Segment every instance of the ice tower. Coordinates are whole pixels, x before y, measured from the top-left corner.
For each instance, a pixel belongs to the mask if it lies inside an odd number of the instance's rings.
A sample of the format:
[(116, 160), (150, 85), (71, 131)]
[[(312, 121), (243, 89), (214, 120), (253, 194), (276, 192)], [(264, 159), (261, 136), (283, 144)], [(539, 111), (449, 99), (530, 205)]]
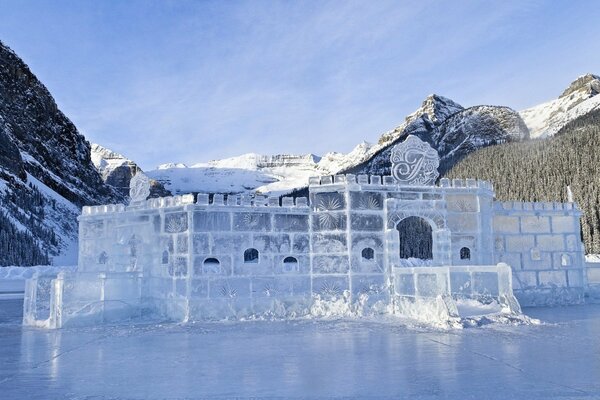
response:
[(459, 303), (466, 299), (497, 304), (506, 313), (520, 313), (520, 306), (513, 293), (513, 277), (516, 297), (528, 304), (582, 301), (585, 290), (583, 249), (579, 234), (579, 210), (571, 203), (496, 203), (491, 183), (482, 181), (438, 179), (438, 152), (416, 137), (409, 136), (392, 150), (392, 176), (341, 175), (310, 178), (308, 198), (272, 198), (214, 194), (187, 195), (147, 200), (150, 182), (142, 173), (131, 179), (130, 204), (84, 207), (80, 218), (78, 270), (53, 276), (38, 276), (27, 282), (23, 323), (56, 328), (68, 325), (110, 322), (142, 317), (179, 321), (254, 318), (292, 318), (333, 313), (360, 315), (389, 313), (418, 318), (461, 318)]

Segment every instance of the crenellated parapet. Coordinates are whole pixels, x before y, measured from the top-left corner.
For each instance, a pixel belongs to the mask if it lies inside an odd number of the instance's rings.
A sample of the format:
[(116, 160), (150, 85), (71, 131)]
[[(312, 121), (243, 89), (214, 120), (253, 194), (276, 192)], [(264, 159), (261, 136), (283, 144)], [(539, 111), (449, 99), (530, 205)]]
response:
[(576, 203), (546, 202), (531, 202), (509, 201), (504, 202), (494, 202), (494, 210), (496, 213), (509, 212), (536, 212), (534, 211), (543, 212), (543, 211), (550, 212), (572, 212), (581, 213), (580, 209)]
[(415, 188), (440, 188), (463, 189), (480, 189), (490, 191), (494, 191), (493, 186), (489, 181), (474, 179), (454, 179), (442, 178), (437, 185), (419, 186), (403, 186), (392, 176), (367, 175), (365, 174), (358, 175), (350, 174), (341, 174), (337, 175), (318, 176), (309, 178), (309, 187), (314, 188), (323, 186), (340, 185), (347, 185), (351, 186), (358, 185), (362, 188), (367, 189), (371, 188), (380, 189), (388, 187), (395, 189), (402, 187), (406, 187), (410, 189)]
[(113, 213), (119, 213), (133, 210), (140, 211), (154, 209), (162, 209), (192, 205), (211, 207), (262, 207), (274, 209), (289, 208), (308, 209), (308, 199), (305, 197), (285, 197), (281, 198), (273, 196), (268, 197), (264, 196), (231, 195), (215, 194), (211, 196), (208, 194), (198, 194), (195, 202), (192, 194), (182, 195), (149, 199), (131, 206), (126, 206), (122, 204), (118, 204), (91, 206), (84, 206), (82, 209), (82, 216), (88, 216)]

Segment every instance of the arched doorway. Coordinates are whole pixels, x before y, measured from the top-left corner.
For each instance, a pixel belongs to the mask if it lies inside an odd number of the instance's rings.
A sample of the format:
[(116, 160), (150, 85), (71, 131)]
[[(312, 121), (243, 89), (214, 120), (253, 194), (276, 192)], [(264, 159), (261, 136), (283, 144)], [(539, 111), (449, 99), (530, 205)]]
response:
[(400, 221), (396, 228), (399, 233), (399, 254), (401, 259), (414, 258), (429, 260), (433, 259), (433, 240), (432, 227), (425, 219), (415, 216), (411, 216)]

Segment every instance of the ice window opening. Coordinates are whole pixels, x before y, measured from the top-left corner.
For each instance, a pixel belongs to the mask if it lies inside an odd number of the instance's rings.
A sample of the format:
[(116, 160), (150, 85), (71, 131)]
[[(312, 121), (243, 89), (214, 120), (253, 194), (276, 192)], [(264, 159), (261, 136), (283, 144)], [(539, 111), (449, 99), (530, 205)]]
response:
[(471, 252), (469, 248), (465, 247), (464, 247), (460, 249), (460, 259), (463, 260), (470, 260), (471, 258)]
[(571, 266), (572, 262), (571, 261), (571, 257), (567, 254), (562, 254), (561, 259), (561, 265), (564, 266)]
[(367, 247), (362, 250), (362, 260), (365, 261), (370, 261), (374, 259), (374, 250), (371, 248)]
[(169, 262), (169, 253), (166, 249), (162, 254), (162, 264), (168, 264)]
[(108, 260), (108, 256), (106, 252), (104, 251), (102, 251), (99, 256), (98, 259), (98, 264), (106, 264)]
[(250, 248), (244, 251), (244, 263), (258, 263), (259, 259), (259, 254), (258, 250), (253, 248)]
[(412, 216), (401, 220), (396, 227), (399, 233), (399, 254), (401, 259), (415, 258), (419, 259), (428, 260), (433, 259), (433, 237), (431, 225), (424, 219), (420, 217)]
[(298, 261), (295, 257), (287, 256), (283, 261), (284, 264), (297, 264), (298, 262)]
[(216, 266), (220, 265), (220, 263), (218, 259), (214, 258), (208, 258), (204, 260), (204, 265), (207, 266)]
[(295, 257), (289, 256), (284, 258), (283, 263), (283, 268), (285, 272), (290, 272), (298, 270), (298, 261)]

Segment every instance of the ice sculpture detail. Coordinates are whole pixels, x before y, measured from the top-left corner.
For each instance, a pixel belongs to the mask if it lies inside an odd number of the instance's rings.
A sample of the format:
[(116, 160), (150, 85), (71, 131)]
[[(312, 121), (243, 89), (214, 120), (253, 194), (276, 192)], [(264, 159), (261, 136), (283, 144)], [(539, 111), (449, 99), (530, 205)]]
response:
[(439, 156), (436, 150), (431, 147), (428, 143), (422, 141), (415, 136), (409, 135), (404, 142), (396, 145), (392, 151), (391, 157), (392, 167), (392, 175), (399, 184), (404, 185), (415, 185), (419, 186), (426, 185), (433, 185), (438, 177)]
[(131, 204), (144, 202), (150, 194), (150, 181), (148, 177), (141, 172), (139, 172), (131, 178), (130, 183), (130, 200)]
[(394, 314), (416, 318), (443, 318), (430, 322), (451, 323), (462, 317), (461, 301), (480, 303), (516, 318), (520, 312), (519, 302), (530, 305), (583, 300), (585, 293), (585, 268), (579, 221), (581, 213), (573, 203), (542, 203), (496, 202), (492, 185), (486, 181), (442, 179), (435, 185), (439, 160), (433, 148), (411, 135), (393, 150), (393, 176), (340, 175), (310, 179), (307, 198), (276, 197), (197, 194), (147, 200), (150, 180), (140, 173), (131, 179), (131, 204), (84, 207), (80, 218), (78, 269), (53, 276), (37, 276), (27, 282), (24, 306), (24, 324), (53, 328), (128, 320), (142, 316), (175, 321), (288, 318), (332, 316)]

